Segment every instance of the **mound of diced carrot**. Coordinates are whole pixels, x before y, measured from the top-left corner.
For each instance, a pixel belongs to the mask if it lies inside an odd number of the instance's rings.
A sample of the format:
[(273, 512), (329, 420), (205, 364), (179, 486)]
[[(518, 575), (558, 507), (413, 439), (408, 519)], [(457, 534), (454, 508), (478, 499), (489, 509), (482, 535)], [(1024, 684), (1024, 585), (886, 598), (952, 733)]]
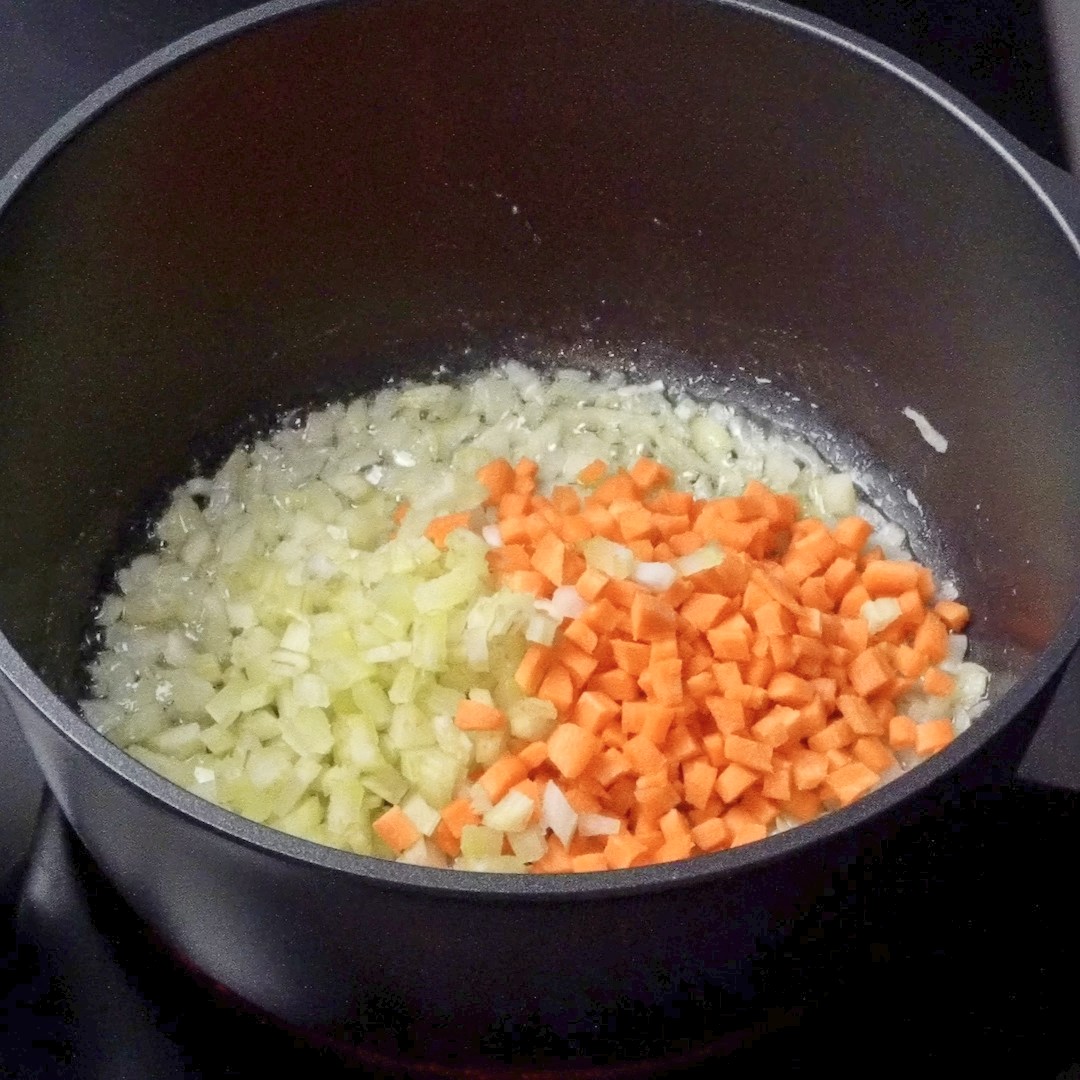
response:
[[(537, 493), (535, 462), (491, 462), (478, 473), (496, 513), (504, 545), (489, 552), (490, 570), (503, 585), (549, 598), (558, 586), (574, 585), (588, 605), (578, 618), (564, 620), (552, 645), (530, 647), (515, 675), (522, 692), (552, 702), (561, 721), (545, 742), (518, 743), (476, 778), (493, 802), (516, 788), (540, 803), (545, 784), (557, 783), (576, 811), (619, 819), (617, 835), (574, 837), (567, 848), (553, 835), (533, 872), (617, 869), (682, 859), (762, 839), (781, 813), (799, 823), (864, 796), (896, 765), (895, 750), (935, 753), (954, 737), (948, 717), (919, 724), (897, 712), (896, 700), (914, 687), (939, 695), (950, 693), (953, 680), (937, 666), (946, 659), (948, 634), (966, 625), (968, 609), (953, 601), (932, 604), (935, 588), (930, 570), (914, 562), (886, 560), (880, 550), (865, 550), (872, 526), (855, 516), (828, 527), (819, 520), (799, 517), (797, 500), (752, 480), (741, 496), (701, 500), (672, 488), (672, 474), (658, 462), (642, 459), (631, 470), (610, 473), (600, 461), (581, 471), (578, 487), (556, 487), (548, 498)], [(712, 543), (725, 552), (721, 564), (676, 579), (662, 592), (588, 568), (579, 544), (597, 535), (626, 546), (643, 562), (670, 562)], [(449, 855), (457, 854), (462, 826), (479, 820), (466, 799), (446, 806), (435, 839)], [(487, 730), (503, 723), (498, 710), (466, 702), (456, 721), (465, 730)], [(894, 597), (901, 613), (875, 634), (861, 612), (867, 601)], [(467, 519), (460, 515), (431, 531), (438, 542)]]

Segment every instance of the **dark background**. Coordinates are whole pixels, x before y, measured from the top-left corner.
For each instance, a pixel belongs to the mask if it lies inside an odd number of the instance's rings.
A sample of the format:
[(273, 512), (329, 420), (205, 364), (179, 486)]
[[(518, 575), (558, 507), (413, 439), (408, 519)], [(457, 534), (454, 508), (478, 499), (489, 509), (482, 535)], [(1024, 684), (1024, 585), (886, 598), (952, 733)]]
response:
[[(246, 1016), (221, 1025), (221, 1005), (207, 1004), (205, 989), (186, 985), (166, 956), (156, 953), (62, 827), (53, 807), (39, 820), (40, 781), (4, 704), (0, 700), (0, 1076), (170, 1080), (174, 1077), (247, 1076), (267, 1059), (313, 1076), (337, 1070), (333, 1060)], [(932, 1076), (957, 1054), (973, 1055), (990, 1076), (1080, 1079), (1080, 1027), (1076, 1027), (1075, 961), (1080, 958), (1072, 892), (1058, 855), (1075, 848), (1078, 797), (1016, 788), (979, 802), (979, 829), (957, 840), (971, 858), (970, 888), (952, 910), (940, 912), (940, 936), (930, 941), (881, 943), (879, 987), (897, 971), (920, 984), (903, 1013), (875, 1017), (873, 1000), (848, 1024), (820, 1008), (816, 1029), (785, 1026), (763, 1052), (751, 1048), (731, 1061), (728, 1075), (801, 1075), (829, 1060), (835, 1076), (863, 1075), (901, 1060), (918, 1063)], [(0, 175), (62, 113), (129, 64), (183, 34), (247, 6), (235, 0), (0, 0)], [(979, 105), (1036, 152), (1056, 164), (1066, 165), (1055, 105), (1045, 32), (1037, 0), (804, 0), (801, 6), (868, 35), (921, 63)], [(880, 1056), (860, 1069), (848, 1037), (869, 1018)], [(918, 882), (910, 882), (901, 903), (920, 903)], [(28, 853), (34, 823), (40, 825), (32, 857)], [(18, 925), (21, 948), (8, 952)], [(979, 971), (987, 972), (985, 992), (979, 991)]]

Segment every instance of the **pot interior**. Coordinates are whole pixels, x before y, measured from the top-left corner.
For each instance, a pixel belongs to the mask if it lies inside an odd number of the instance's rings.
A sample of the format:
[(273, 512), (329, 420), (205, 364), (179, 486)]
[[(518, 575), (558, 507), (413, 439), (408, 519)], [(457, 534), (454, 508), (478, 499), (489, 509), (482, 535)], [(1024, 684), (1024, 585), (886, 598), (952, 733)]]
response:
[[(130, 543), (130, 526), (171, 485), (283, 410), (368, 389), (391, 375), (475, 366), (530, 354), (606, 369), (635, 361), (643, 373), (752, 401), (758, 413), (814, 432), (827, 457), (857, 464), (926, 557), (952, 576), (975, 613), (975, 657), (996, 671), (995, 692), (1020, 678), (1064, 626), (1080, 589), (1080, 456), (1077, 445), (1080, 264), (1067, 236), (1014, 168), (961, 120), (878, 64), (792, 23), (730, 4), (645, 0), (410, 0), (311, 7), (219, 43), (125, 94), (60, 148), (16, 194), (0, 221), (0, 629), (59, 696), (77, 698), (82, 643), (109, 558)], [(946, 454), (934, 452), (902, 410), (920, 410), (949, 440)]]

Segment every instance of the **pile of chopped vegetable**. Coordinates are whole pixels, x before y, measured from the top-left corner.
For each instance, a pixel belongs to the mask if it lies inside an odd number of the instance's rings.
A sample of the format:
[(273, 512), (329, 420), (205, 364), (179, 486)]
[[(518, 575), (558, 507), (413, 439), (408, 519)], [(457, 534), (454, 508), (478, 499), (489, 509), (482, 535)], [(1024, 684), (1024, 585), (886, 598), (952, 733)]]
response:
[(903, 548), (903, 533), (856, 500), (854, 484), (798, 440), (764, 433), (730, 409), (666, 395), (663, 387), (564, 371), (548, 380), (515, 363), (462, 383), (409, 384), (318, 412), (231, 456), (215, 477), (185, 484), (155, 529), (158, 551), (135, 558), (99, 610), (104, 643), (91, 668), (95, 698), (82, 704), (88, 719), (135, 757), (176, 783), (250, 818), (323, 844), (433, 867), (512, 872), (555, 872), (617, 869), (675, 860), (743, 844), (849, 804), (953, 739), (979, 709), (988, 684), (985, 668), (965, 662), (967, 609)]

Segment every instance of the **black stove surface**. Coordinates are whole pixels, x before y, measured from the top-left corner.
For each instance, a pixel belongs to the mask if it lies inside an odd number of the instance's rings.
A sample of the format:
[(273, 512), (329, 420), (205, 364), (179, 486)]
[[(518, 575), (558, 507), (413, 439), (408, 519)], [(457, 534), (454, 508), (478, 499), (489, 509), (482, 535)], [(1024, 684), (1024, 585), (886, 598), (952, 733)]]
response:
[[(633, 1075), (713, 1076), (721, 1057), (726, 1078), (796, 1076), (827, 1070), (840, 1077), (919, 1070), (930, 1076), (951, 1074), (960, 1061), (966, 1074), (1080, 1080), (1079, 990), (1080, 938), (1068, 855), (1074, 849), (1080, 797), (995, 782), (958, 799), (946, 809), (949, 828), (924, 836), (914, 831), (888, 851), (891, 886), (861, 880), (859, 916), (839, 935), (816, 938), (810, 922), (801, 953), (835, 960), (828, 985), (804, 975), (794, 954), (788, 975), (721, 1031), (705, 1033), (694, 1045), (674, 1044), (666, 1061), (639, 1062)], [(249, 1010), (181, 965), (129, 911), (95, 867), (49, 798), (40, 802), (41, 782), (6, 706), (0, 699), (0, 1077), (156, 1080), (246, 1077), (272, 1066), (318, 1076), (415, 1074), (416, 1069), (312, 1044)], [(123, 67), (187, 31), (246, 5), (230, 0), (0, 0), (0, 172), (60, 114)], [(1063, 165), (1037, 0), (805, 0), (802, 5), (876, 37), (943, 76), (1044, 157)]]
[[(860, 881), (859, 916), (843, 932), (818, 939), (808, 933), (784, 978), (766, 989), (764, 1000), (736, 1014), (725, 1029), (701, 1033), (700, 1042), (675, 1041), (665, 1058), (623, 1066), (577, 1065), (568, 1076), (713, 1076), (721, 1060), (728, 1080), (827, 1072), (840, 1078), (920, 1070), (928, 1076), (944, 1075), (963, 1059), (966, 1074), (1043, 1079), (1080, 1076), (1076, 975), (1080, 954), (1074, 888), (1059, 855), (1072, 849), (1080, 798), (1029, 791), (983, 789), (949, 807), (955, 826), (935, 837), (931, 851), (916, 832), (891, 848), (889, 895), (871, 879)], [(6, 986), (0, 996), (0, 1075), (16, 1080), (37, 1078), (194, 1080), (250, 1076), (273, 1065), (309, 1075), (443, 1076), (437, 1065), (428, 1069), (309, 1043), (248, 1008), (179, 963), (128, 910), (75, 840), (55, 805), (46, 801), (12, 915)], [(803, 977), (836, 955), (830, 979)], [(478, 1068), (468, 1076), (527, 1074)]]

